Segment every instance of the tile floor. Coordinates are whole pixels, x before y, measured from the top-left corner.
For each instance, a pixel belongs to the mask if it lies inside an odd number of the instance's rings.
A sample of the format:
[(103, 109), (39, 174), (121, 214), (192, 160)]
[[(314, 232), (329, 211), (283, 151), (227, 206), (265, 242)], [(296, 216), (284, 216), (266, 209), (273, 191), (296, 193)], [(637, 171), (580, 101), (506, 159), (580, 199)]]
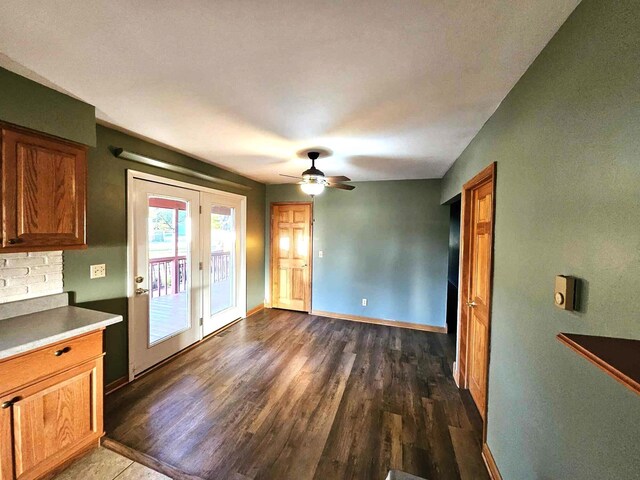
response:
[(54, 480), (157, 480), (171, 480), (170, 478), (103, 447), (94, 450), (87, 455), (77, 460), (61, 473), (54, 477)]

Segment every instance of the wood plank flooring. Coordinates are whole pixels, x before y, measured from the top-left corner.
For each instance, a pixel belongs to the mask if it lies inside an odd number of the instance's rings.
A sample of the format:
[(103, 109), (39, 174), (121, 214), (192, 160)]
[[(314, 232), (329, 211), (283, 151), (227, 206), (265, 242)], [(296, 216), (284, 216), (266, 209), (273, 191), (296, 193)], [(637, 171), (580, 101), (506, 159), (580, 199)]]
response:
[(391, 468), (430, 479), (488, 479), (481, 456), (481, 422), (468, 393), (459, 391), (452, 380), (451, 365), (455, 354), (453, 340), (448, 335), (331, 319), (280, 310), (266, 310), (239, 323), (107, 397), (105, 405), (105, 423), (108, 437), (193, 477), (208, 479), (383, 480)]

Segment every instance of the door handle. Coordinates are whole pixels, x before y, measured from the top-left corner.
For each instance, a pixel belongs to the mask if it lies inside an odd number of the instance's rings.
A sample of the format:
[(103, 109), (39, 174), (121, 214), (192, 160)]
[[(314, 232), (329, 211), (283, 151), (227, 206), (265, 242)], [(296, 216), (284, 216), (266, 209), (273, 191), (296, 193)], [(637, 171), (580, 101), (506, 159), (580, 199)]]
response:
[(18, 396), (19, 397), (15, 397), (10, 400), (6, 401), (1, 404), (0, 403), (0, 408), (5, 409), (9, 408), (10, 407), (15, 403), (21, 400), (22, 398)]
[(67, 346), (62, 349), (56, 350), (54, 353), (55, 356), (62, 356), (62, 355), (71, 351), (71, 347)]
[(476, 302), (472, 301), (470, 302), (466, 302), (467, 306), (473, 308), (477, 305)]
[(304, 268), (308, 266), (308, 264), (304, 264), (304, 266), (303, 264), (301, 268)]
[(136, 288), (135, 290), (135, 294), (138, 295), (143, 295), (148, 294), (149, 290), (148, 289), (140, 288)]

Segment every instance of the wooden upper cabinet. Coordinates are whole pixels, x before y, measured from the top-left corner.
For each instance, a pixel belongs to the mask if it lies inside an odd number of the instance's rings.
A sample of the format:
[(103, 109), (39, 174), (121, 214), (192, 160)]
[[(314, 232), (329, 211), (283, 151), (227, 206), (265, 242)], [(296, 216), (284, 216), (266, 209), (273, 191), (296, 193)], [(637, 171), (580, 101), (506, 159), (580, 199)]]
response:
[(8, 126), (2, 126), (2, 182), (1, 186), (2, 212), (2, 242), (0, 247), (3, 252), (16, 252), (82, 248), (86, 246), (85, 224), (86, 220), (87, 147), (30, 131)]

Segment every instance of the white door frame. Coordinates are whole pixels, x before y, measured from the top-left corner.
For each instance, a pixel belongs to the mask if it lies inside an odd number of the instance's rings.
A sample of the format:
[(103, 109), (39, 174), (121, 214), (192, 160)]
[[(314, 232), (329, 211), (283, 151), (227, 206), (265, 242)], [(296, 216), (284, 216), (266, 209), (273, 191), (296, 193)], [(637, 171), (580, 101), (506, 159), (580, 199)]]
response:
[[(134, 253), (135, 242), (134, 237), (134, 202), (133, 179), (139, 179), (171, 186), (179, 187), (203, 193), (208, 193), (240, 199), (241, 205), (241, 240), (240, 265), (238, 291), (239, 304), (243, 312), (242, 317), (246, 317), (246, 301), (247, 297), (246, 274), (246, 236), (247, 200), (246, 196), (223, 191), (175, 180), (160, 176), (134, 170), (128, 168), (127, 176), (127, 266), (128, 331), (128, 380), (131, 381), (135, 379), (133, 358), (135, 333), (134, 324), (132, 315), (135, 284), (133, 280), (135, 274)], [(203, 309), (203, 293), (198, 301), (197, 318), (202, 319)], [(203, 262), (203, 256), (206, 249), (201, 248), (194, 260)], [(203, 271), (200, 271), (200, 277), (197, 285), (202, 285)]]

